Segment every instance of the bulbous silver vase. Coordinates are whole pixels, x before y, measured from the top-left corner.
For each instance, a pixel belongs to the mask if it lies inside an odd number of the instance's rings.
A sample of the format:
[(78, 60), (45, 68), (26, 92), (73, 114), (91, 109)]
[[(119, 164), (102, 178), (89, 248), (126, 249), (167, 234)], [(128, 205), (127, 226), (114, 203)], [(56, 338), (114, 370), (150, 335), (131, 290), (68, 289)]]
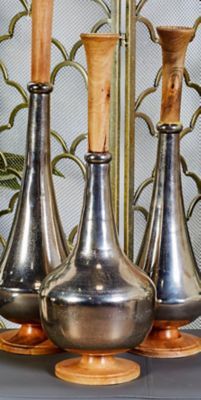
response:
[[(65, 350), (81, 353), (85, 359), (65, 361), (61, 371), (61, 365), (56, 366), (56, 375), (64, 379), (67, 371), (69, 380), (80, 382), (79, 378), (86, 383), (100, 382), (100, 366), (108, 363), (107, 369), (102, 368), (102, 381), (117, 383), (118, 376), (123, 380), (132, 379), (132, 361), (117, 359), (116, 363), (117, 367), (113, 366), (114, 360), (109, 355), (128, 350), (142, 342), (149, 331), (154, 317), (154, 309), (155, 291), (150, 279), (140, 269), (133, 265), (123, 253), (119, 244), (112, 211), (109, 170), (109, 164), (112, 156), (108, 153), (88, 153), (85, 158), (87, 163), (87, 178), (82, 215), (76, 246), (67, 260), (47, 277), (42, 284), (40, 293), (41, 313), (42, 325), (48, 336), (55, 344)], [(90, 377), (90, 362), (93, 366), (94, 370)], [(114, 368), (113, 379), (110, 373)], [(120, 367), (124, 360), (125, 366)], [(130, 363), (127, 369), (125, 363)]]

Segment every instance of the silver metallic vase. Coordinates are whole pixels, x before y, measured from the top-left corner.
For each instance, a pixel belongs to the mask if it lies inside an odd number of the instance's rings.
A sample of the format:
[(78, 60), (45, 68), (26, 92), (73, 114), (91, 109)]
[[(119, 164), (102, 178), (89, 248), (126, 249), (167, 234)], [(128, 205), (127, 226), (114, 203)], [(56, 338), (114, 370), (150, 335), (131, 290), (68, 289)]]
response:
[(112, 210), (109, 171), (109, 164), (111, 157), (109, 153), (90, 153), (86, 155), (87, 167), (87, 181), (85, 190), (83, 210), (76, 247), (68, 259), (45, 279), (41, 287), (41, 316), (42, 324), (48, 336), (55, 344), (63, 349), (96, 356), (100, 354), (109, 355), (127, 350), (139, 344), (144, 338), (150, 329), (154, 315), (154, 299), (155, 293), (154, 288), (147, 276), (130, 262), (120, 249)]
[(72, 253), (66, 261), (46, 278), (42, 284), (40, 294), (41, 316), (42, 325), (48, 336), (55, 344), (63, 349), (82, 354), (81, 358), (65, 360), (57, 364), (55, 368), (56, 376), (70, 382), (94, 385), (116, 384), (129, 381), (138, 377), (140, 373), (139, 365), (132, 361), (113, 357), (116, 353), (125, 351), (140, 343), (149, 331), (154, 317), (155, 289), (153, 284), (146, 274), (132, 264), (120, 248), (113, 215), (110, 182), (110, 166), (111, 156), (109, 152), (109, 114), (111, 75), (114, 50), (120, 36), (113, 34), (82, 34), (81, 38), (84, 44), (87, 57), (89, 83), (88, 88), (88, 153), (85, 158), (87, 173), (83, 207), (76, 245)]
[(49, 84), (30, 83), (28, 87), (30, 94), (29, 114), (25, 168), (21, 191), (13, 224), (8, 240), (6, 249), (1, 262), (0, 271), (0, 314), (7, 319), (18, 324), (22, 324), (22, 328), (17, 332), (10, 331), (0, 336), (0, 347), (5, 350), (13, 352), (34, 354), (54, 351), (47, 348), (47, 342), (43, 350), (43, 343), (46, 337), (40, 326), (38, 295), (41, 283), (45, 276), (61, 263), (67, 256), (67, 247), (58, 212), (53, 185), (50, 155), (50, 93), (53, 87)]
[(191, 322), (201, 314), (201, 286), (200, 275), (193, 252), (190, 240), (185, 216), (185, 212), (182, 191), (180, 167), (180, 139), (179, 134), (183, 128), (178, 125), (162, 125), (158, 127), (159, 131), (159, 140), (155, 182), (154, 186), (150, 212), (150, 216), (142, 246), (138, 259), (138, 263), (149, 275), (155, 283), (157, 287), (157, 292), (158, 304), (156, 310), (156, 320), (182, 321)]
[(149, 217), (144, 237), (137, 261), (138, 265), (151, 277), (156, 286), (157, 292), (157, 302), (155, 320), (153, 328), (146, 340), (141, 344), (137, 350), (140, 354), (156, 357), (182, 357), (201, 352), (201, 340), (195, 336), (182, 333), (178, 328), (196, 319), (201, 313), (201, 276), (193, 252), (186, 221), (182, 189), (180, 165), (180, 134), (182, 126), (180, 122), (180, 114), (182, 91), (182, 86), (185, 57), (188, 45), (194, 34), (194, 29), (183, 27), (166, 27), (157, 28), (163, 55), (161, 117), (158, 126), (159, 138), (156, 171)]
[(151, 278), (156, 285), (157, 293), (157, 302), (154, 327), (148, 338), (139, 348), (140, 353), (156, 357), (181, 357), (199, 352), (201, 348), (201, 342), (198, 338), (179, 332), (177, 328), (195, 320), (201, 313), (201, 284), (200, 273), (193, 252), (186, 221), (182, 190), (180, 166), (180, 133), (182, 129), (181, 125), (165, 125), (158, 125), (159, 135), (158, 154), (156, 168), (156, 173), (150, 210), (150, 214), (141, 248), (136, 262)]

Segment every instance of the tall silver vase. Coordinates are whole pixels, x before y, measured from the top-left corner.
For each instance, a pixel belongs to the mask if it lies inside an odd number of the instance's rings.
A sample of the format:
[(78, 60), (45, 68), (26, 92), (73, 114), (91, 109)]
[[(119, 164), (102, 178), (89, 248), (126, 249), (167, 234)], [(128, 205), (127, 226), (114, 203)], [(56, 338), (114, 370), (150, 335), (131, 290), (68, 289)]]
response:
[(201, 313), (201, 286), (200, 273), (193, 252), (186, 221), (182, 189), (180, 165), (180, 133), (182, 129), (182, 125), (171, 125), (163, 124), (158, 126), (159, 138), (156, 171), (152, 199), (150, 209), (150, 214), (141, 248), (138, 256), (137, 263), (151, 278), (156, 285), (157, 293), (157, 302), (154, 327), (149, 336), (138, 350), (140, 353), (156, 357), (181, 357), (199, 352), (201, 348), (201, 342), (198, 338), (179, 332), (177, 328), (195, 320)]
[(82, 214), (76, 246), (67, 260), (47, 277), (42, 284), (40, 296), (42, 324), (50, 339), (57, 345), (63, 349), (82, 354), (81, 358), (66, 360), (56, 365), (55, 372), (58, 377), (71, 382), (95, 385), (115, 384), (129, 381), (138, 377), (140, 372), (139, 366), (132, 361), (113, 357), (116, 353), (127, 350), (140, 343), (151, 328), (154, 315), (155, 293), (154, 285), (144, 272), (133, 265), (120, 248), (113, 215), (110, 182), (110, 166), (111, 156), (108, 150), (109, 136), (109, 108), (111, 75), (114, 50), (118, 40), (118, 35), (108, 34), (84, 34), (80, 36), (84, 43), (87, 56), (89, 80), (88, 108), (89, 112), (89, 153), (85, 156), (86, 161), (87, 175)]
[(8, 320), (23, 325), (19, 331), (10, 331), (0, 335), (0, 345), (1, 349), (12, 352), (37, 354), (38, 353), (46, 353), (54, 351), (54, 346), (47, 346), (46, 337), (40, 325), (38, 295), (41, 283), (45, 276), (67, 258), (67, 247), (58, 212), (53, 185), (50, 155), (50, 93), (53, 87), (49, 84), (30, 83), (28, 87), (30, 95), (26, 156), (25, 167), (21, 191), (13, 224), (0, 267), (0, 314)]
[(154, 327), (146, 340), (137, 350), (142, 354), (155, 357), (182, 357), (201, 352), (201, 340), (191, 335), (182, 333), (178, 328), (189, 323), (201, 315), (201, 284), (200, 273), (193, 252), (186, 221), (182, 189), (180, 165), (180, 134), (182, 127), (180, 120), (183, 74), (185, 62), (185, 57), (188, 46), (194, 35), (194, 29), (186, 27), (165, 26), (157, 28), (163, 57), (162, 78), (162, 93), (160, 122), (157, 127), (159, 134), (158, 152), (154, 185), (149, 217), (141, 249), (138, 258), (137, 263), (152, 279), (156, 286), (157, 292), (157, 303)]

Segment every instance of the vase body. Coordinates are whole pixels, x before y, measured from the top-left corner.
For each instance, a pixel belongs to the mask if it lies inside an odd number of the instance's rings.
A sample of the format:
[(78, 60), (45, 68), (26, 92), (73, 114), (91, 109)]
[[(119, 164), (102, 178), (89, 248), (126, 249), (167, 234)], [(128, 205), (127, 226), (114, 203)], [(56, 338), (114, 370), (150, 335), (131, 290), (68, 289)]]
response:
[(7, 319), (18, 324), (40, 324), (38, 294), (41, 283), (45, 276), (61, 263), (67, 256), (67, 249), (63, 232), (58, 213), (53, 185), (50, 158), (50, 93), (53, 87), (49, 84), (38, 84), (34, 83), (29, 85), (30, 98), (28, 128), (25, 167), (21, 191), (13, 224), (4, 254), (1, 262), (0, 273), (0, 314)]
[(201, 312), (201, 288), (200, 273), (196, 263), (190, 239), (186, 221), (182, 190), (180, 166), (180, 141), (179, 132), (182, 130), (176, 126), (172, 128), (172, 133), (168, 132), (168, 127), (164, 127), (161, 133), (159, 127), (159, 140), (156, 173), (150, 210), (150, 215), (141, 249), (137, 262), (140, 267), (149, 275), (156, 285), (157, 293), (157, 303), (155, 319), (161, 321), (185, 321), (190, 322), (197, 318)]
[(90, 153), (86, 156), (87, 166), (87, 178), (81, 222), (76, 247), (68, 259), (45, 279), (41, 287), (40, 299), (41, 305), (41, 317), (43, 326), (50, 339), (61, 348), (82, 353), (99, 354), (109, 354), (128, 349), (141, 342), (150, 329), (154, 315), (154, 308), (155, 292), (153, 284), (146, 274), (132, 264), (120, 249), (112, 211), (109, 175), (109, 164), (111, 157), (109, 153)]

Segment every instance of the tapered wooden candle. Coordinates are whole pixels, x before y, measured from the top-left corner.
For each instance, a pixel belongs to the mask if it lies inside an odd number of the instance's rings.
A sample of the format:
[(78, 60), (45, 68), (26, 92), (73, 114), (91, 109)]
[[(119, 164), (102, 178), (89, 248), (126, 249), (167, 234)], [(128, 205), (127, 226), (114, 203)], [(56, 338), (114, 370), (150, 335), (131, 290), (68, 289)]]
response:
[(168, 27), (158, 27), (157, 31), (159, 35), (161, 47), (162, 47), (163, 61), (163, 80), (162, 93), (161, 118), (161, 123), (165, 123), (169, 124), (174, 123), (179, 123), (180, 121), (181, 98), (182, 94), (182, 84), (185, 58), (187, 49), (189, 42), (193, 36), (194, 30), (190, 28)]
[[(88, 92), (88, 148), (89, 152), (107, 152), (109, 149), (109, 124), (110, 98), (111, 89), (110, 87), (112, 68), (114, 49), (120, 37), (116, 34), (111, 35), (103, 34), (82, 34), (81, 38), (84, 44), (87, 59), (89, 83)], [(95, 53), (95, 57), (91, 56)]]
[(32, 82), (50, 82), (50, 75), (51, 53), (51, 39), (52, 31), (53, 9), (54, 4), (53, 0), (33, 0), (32, 7), (32, 17), (33, 21), (32, 28)]

